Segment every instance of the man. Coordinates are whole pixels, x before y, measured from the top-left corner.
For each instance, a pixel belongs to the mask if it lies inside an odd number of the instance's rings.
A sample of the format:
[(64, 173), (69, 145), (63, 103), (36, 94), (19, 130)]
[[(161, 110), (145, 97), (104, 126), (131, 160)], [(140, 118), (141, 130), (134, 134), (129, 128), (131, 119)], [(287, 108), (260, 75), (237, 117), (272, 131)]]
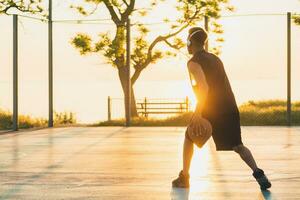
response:
[(258, 168), (250, 150), (242, 144), (239, 111), (236, 104), (235, 98), (233, 93), (222, 62), (217, 56), (203, 49), (207, 39), (207, 34), (201, 27), (195, 27), (190, 29), (187, 44), (188, 52), (193, 55), (187, 64), (189, 72), (195, 84), (193, 88), (197, 98), (197, 105), (190, 123), (185, 134), (183, 153), (183, 169), (179, 172), (179, 177), (172, 182), (172, 187), (181, 187), (185, 188), (189, 187), (189, 170), (193, 152), (193, 142), (189, 136), (189, 134), (198, 134), (199, 130), (205, 130), (203, 122), (203, 118), (209, 121), (212, 127), (212, 136), (215, 143), (217, 151), (234, 151), (239, 154), (241, 158), (253, 171), (253, 175), (263, 191), (271, 187), (271, 184), (264, 173), (264, 171)]

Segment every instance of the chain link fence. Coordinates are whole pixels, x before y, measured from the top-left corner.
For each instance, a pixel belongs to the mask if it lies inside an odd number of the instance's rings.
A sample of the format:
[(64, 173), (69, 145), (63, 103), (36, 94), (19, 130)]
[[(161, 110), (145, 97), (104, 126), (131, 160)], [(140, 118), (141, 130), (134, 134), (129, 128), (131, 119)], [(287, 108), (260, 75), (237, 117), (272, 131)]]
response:
[[(288, 50), (288, 33), (287, 14), (267, 14), (265, 15), (252, 15), (223, 17), (221, 20), (224, 30), (223, 36), (225, 40), (223, 44), (221, 57), (223, 60), (238, 103), (240, 108), (241, 116), (241, 123), (244, 125), (284, 125), (288, 124), (287, 117), (288, 76), (287, 72)], [(296, 52), (300, 50), (300, 43), (298, 35), (300, 34), (300, 28), (292, 23), (291, 28), (291, 53), (292, 82), (291, 92), (292, 110), (292, 118), (291, 123), (298, 126), (300, 122), (299, 113), (299, 108), (300, 92), (296, 88), (299, 83), (300, 79), (297, 75), (300, 71), (299, 67), (300, 63), (299, 56), (296, 56)]]
[(0, 19), (1, 34), (0, 41), (1, 46), (0, 49), (0, 96), (0, 131), (4, 130), (8, 130), (12, 128), (12, 114), (11, 116), (12, 107), (12, 59), (13, 55), (12, 54), (12, 17), (8, 16), (1, 16)]
[[(223, 27), (224, 32), (222, 36), (225, 42), (215, 43), (216, 38), (214, 34), (210, 34), (209, 43), (210, 47), (221, 45), (221, 52), (220, 56), (224, 63), (241, 113), (241, 120), (243, 125), (286, 125), (287, 69), (287, 21), (286, 14), (266, 15), (224, 16), (219, 20)], [(79, 33), (88, 33), (93, 40), (97, 40), (98, 34), (108, 32), (113, 36), (116, 27), (111, 21), (75, 20), (69, 19), (63, 20), (55, 19), (53, 23), (53, 73), (54, 111), (58, 113), (56, 118), (63, 123), (95, 123), (109, 119), (114, 120), (125, 116), (123, 98), (111, 98), (111, 110), (109, 112), (107, 96), (122, 97), (123, 93), (116, 69), (112, 67), (101, 54), (88, 54), (83, 57), (70, 41)], [(22, 127), (47, 126), (48, 112), (48, 35), (47, 22), (19, 16), (19, 107), (19, 121), (32, 121)], [(187, 95), (190, 104), (188, 111), (192, 111), (195, 105), (195, 98), (189, 83), (186, 66), (187, 56), (181, 50), (176, 56), (164, 59), (148, 67), (134, 86), (134, 91), (138, 105), (142, 107), (145, 95), (150, 102), (160, 102), (156, 105), (161, 109), (170, 109), (163, 102), (184, 101)], [(1, 67), (0, 80), (0, 129), (12, 129), (13, 95), (13, 81), (12, 76), (13, 70), (13, 36), (12, 16), (2, 16), (0, 18), (1, 33), (0, 62)], [(292, 125), (299, 125), (300, 121), (299, 114), (300, 91), (296, 88), (300, 83), (300, 62), (298, 54), (300, 47), (300, 27), (292, 24), (291, 30), (292, 36), (291, 48), (292, 68)], [(163, 23), (147, 24), (148, 29), (152, 30), (149, 40), (153, 39), (156, 32), (162, 33), (167, 31)], [(152, 113), (147, 116), (163, 119), (177, 114), (163, 113)], [(188, 31), (183, 31), (180, 35), (184, 40)], [(144, 109), (139, 115), (146, 116)], [(132, 36), (137, 35), (133, 30)], [(188, 110), (181, 108), (184, 112)]]

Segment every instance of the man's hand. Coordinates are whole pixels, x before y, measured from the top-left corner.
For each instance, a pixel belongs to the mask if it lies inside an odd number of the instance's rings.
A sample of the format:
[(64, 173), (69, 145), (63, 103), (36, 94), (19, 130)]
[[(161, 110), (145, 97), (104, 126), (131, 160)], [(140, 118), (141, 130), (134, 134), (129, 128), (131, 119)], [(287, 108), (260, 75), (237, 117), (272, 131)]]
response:
[(203, 130), (204, 130), (204, 128), (201, 122), (202, 117), (200, 113), (194, 113), (190, 122), (188, 126), (188, 132), (192, 133), (190, 134), (192, 135), (199, 136), (201, 135)]
[(205, 133), (211, 129), (211, 125), (206, 123), (203, 123), (204, 118), (202, 118), (201, 114), (197, 113), (195, 113), (192, 118), (190, 123), (187, 128), (187, 132), (191, 135), (195, 136), (199, 136)]

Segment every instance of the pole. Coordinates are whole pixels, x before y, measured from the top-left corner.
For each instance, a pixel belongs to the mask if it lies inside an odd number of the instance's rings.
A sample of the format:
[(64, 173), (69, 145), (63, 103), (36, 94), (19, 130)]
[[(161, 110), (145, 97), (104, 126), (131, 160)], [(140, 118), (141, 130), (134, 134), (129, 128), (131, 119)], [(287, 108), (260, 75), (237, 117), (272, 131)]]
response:
[(52, 25), (53, 27), (52, 20), (52, 0), (49, 0), (49, 8), (48, 34), (48, 86), (49, 106), (48, 110), (49, 115), (48, 120), (48, 127), (53, 127), (53, 36)]
[[(204, 26), (207, 33), (209, 32), (209, 20), (208, 16), (205, 16), (204, 19)], [(208, 51), (209, 46), (209, 42), (207, 38), (207, 41), (205, 45), (205, 50)]]
[(189, 110), (189, 99), (187, 95), (185, 100), (186, 106), (186, 112), (190, 111)]
[(18, 130), (18, 16), (14, 14), (13, 17), (13, 130), (16, 131)]
[(108, 121), (111, 121), (111, 98), (112, 97), (108, 96)]
[(145, 106), (144, 109), (145, 107), (144, 112), (144, 116), (147, 117), (148, 117), (147, 110), (147, 98), (145, 96), (144, 101)]
[(127, 88), (125, 98), (125, 102), (126, 120), (126, 125), (127, 127), (130, 126), (131, 122), (131, 83), (130, 66), (130, 57), (131, 53), (130, 48), (130, 20), (128, 17), (126, 25), (126, 59), (127, 77)]
[(287, 14), (287, 125), (290, 126), (291, 126), (291, 14), (289, 11)]

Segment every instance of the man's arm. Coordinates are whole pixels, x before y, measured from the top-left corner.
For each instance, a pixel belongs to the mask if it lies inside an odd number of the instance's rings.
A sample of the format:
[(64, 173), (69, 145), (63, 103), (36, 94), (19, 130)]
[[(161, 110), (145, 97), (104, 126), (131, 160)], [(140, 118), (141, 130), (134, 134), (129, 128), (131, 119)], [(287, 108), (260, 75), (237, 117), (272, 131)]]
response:
[(195, 62), (191, 61), (189, 61), (188, 64), (188, 69), (194, 78), (196, 82), (196, 89), (199, 95), (195, 95), (197, 96), (197, 105), (194, 113), (201, 116), (203, 108), (208, 92), (209, 88), (207, 83), (205, 75), (201, 66), (201, 65)]

